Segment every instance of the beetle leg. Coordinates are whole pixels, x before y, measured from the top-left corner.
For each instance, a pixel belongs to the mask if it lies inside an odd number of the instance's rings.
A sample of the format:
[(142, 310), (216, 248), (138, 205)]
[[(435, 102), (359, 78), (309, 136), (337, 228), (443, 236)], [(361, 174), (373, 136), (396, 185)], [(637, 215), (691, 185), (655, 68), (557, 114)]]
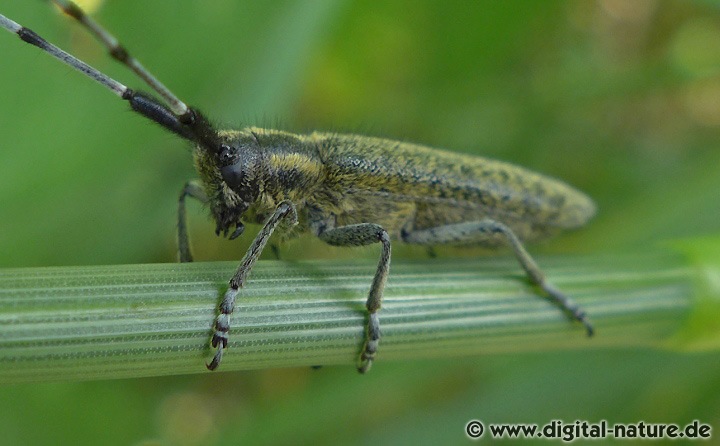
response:
[(546, 293), (570, 316), (584, 325), (588, 335), (592, 337), (594, 330), (584, 311), (575, 303), (546, 279), (544, 274), (513, 231), (503, 223), (489, 219), (479, 221), (454, 224), (419, 230), (403, 230), (401, 234), (402, 240), (407, 243), (430, 245), (449, 244), (456, 244), (460, 245), (477, 244), (494, 245), (500, 243), (509, 244), (520, 264), (533, 284), (537, 285)]
[(203, 203), (207, 203), (208, 199), (200, 184), (196, 180), (186, 182), (180, 194), (178, 202), (177, 240), (178, 242), (178, 258), (181, 263), (192, 262), (193, 258), (191, 252), (187, 227), (185, 200), (188, 196), (196, 199)]
[(322, 230), (318, 235), (320, 239), (331, 245), (338, 246), (363, 246), (375, 243), (382, 243), (382, 251), (378, 265), (369, 293), (366, 305), (369, 314), (366, 329), (366, 339), (359, 359), (358, 370), (361, 374), (367, 372), (370, 368), (377, 352), (378, 344), (381, 336), (377, 311), (381, 308), (383, 293), (389, 270), (391, 253), (390, 238), (386, 230), (379, 225), (371, 223), (363, 223)]
[(255, 238), (242, 260), (237, 270), (229, 282), (229, 286), (219, 306), (219, 312), (215, 324), (215, 330), (211, 343), (213, 347), (217, 349), (212, 361), (206, 365), (208, 369), (215, 370), (221, 362), (223, 350), (228, 345), (229, 317), (234, 310), (236, 296), (246, 280), (252, 268), (259, 257), (272, 234), (282, 220), (286, 218), (291, 218), (291, 224), (297, 223), (297, 214), (295, 206), (290, 201), (283, 201), (277, 207)]

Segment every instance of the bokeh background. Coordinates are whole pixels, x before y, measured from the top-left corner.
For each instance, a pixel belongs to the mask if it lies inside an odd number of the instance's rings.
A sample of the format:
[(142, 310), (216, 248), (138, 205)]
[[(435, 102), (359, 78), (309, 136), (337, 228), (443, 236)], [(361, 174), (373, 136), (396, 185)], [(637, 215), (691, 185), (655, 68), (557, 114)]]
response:
[[(106, 1), (93, 14), (179, 96), (225, 126), (259, 125), (306, 133), (314, 129), (372, 134), (508, 160), (565, 180), (595, 197), (601, 212), (588, 228), (532, 248), (535, 253), (624, 252), (644, 249), (664, 240), (719, 234), (720, 219), (720, 5), (714, 1), (657, 0), (505, 1), (253, 1), (215, 0), (211, 2)], [(341, 441), (348, 444), (465, 444), (464, 424), (475, 417), (488, 422), (546, 423), (554, 419), (623, 422), (645, 421), (683, 423), (698, 419), (720, 429), (720, 356), (716, 353), (671, 353), (628, 348), (624, 350), (513, 354), (427, 362), (379, 363), (368, 376), (358, 377), (353, 367), (307, 368), (79, 383), (49, 383), (0, 387), (0, 444), (320, 444)], [(176, 198), (185, 180), (194, 177), (188, 145), (131, 112), (115, 96), (5, 32), (0, 35), (0, 267), (174, 262)], [(132, 87), (142, 86), (131, 73), (111, 61), (87, 34), (44, 2), (5, 2), (0, 11)], [(192, 239), (198, 260), (240, 259), (250, 237), (236, 243), (216, 238), (202, 207), (190, 205)], [(334, 250), (310, 239), (291, 242), (280, 251), (285, 259), (377, 254), (375, 250)], [(395, 257), (425, 255), (424, 251), (399, 247)]]

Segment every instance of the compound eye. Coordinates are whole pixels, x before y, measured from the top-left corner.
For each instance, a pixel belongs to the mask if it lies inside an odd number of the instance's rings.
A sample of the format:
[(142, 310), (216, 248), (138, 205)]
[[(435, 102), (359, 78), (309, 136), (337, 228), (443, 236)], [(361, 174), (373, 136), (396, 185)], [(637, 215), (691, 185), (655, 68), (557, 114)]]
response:
[(243, 179), (243, 173), (239, 162), (230, 165), (222, 166), (220, 169), (222, 177), (225, 182), (230, 188), (235, 189), (240, 185)]
[(222, 145), (219, 157), (220, 161), (220, 169), (222, 177), (226, 184), (234, 189), (242, 183), (243, 175), (239, 157), (233, 152), (232, 148), (226, 145)]
[(219, 161), (221, 166), (226, 166), (232, 164), (236, 161), (236, 157), (234, 152), (232, 148), (226, 144), (222, 144), (220, 147), (218, 158), (219, 156)]

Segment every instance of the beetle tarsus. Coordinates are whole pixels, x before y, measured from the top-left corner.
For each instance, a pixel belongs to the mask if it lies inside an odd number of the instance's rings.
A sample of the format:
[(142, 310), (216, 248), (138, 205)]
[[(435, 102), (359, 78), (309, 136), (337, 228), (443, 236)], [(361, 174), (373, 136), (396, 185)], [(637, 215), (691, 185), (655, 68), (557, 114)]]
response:
[(208, 370), (212, 371), (216, 370), (220, 363), (222, 359), (224, 347), (221, 345), (219, 346), (218, 346), (215, 354), (211, 362), (210, 363), (206, 363), (206, 366)]

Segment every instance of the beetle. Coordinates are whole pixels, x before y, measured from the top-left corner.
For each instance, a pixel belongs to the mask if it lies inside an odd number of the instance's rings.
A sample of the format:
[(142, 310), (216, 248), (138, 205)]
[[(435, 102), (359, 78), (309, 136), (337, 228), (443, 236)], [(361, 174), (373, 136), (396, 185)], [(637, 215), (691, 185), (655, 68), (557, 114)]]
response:
[(207, 368), (214, 371), (220, 364), (229, 340), (230, 321), (240, 289), (244, 286), (254, 265), (276, 229), (285, 239), (310, 233), (331, 246), (381, 245), (381, 254), (366, 302), (367, 318), (364, 343), (358, 359), (358, 370), (364, 374), (375, 360), (381, 334), (378, 313), (389, 271), (393, 241), (426, 246), (449, 245), (509, 246), (532, 283), (538, 286), (573, 319), (583, 324), (589, 336), (594, 328), (583, 310), (549, 282), (522, 243), (545, 239), (561, 231), (581, 227), (595, 214), (596, 206), (588, 196), (563, 182), (509, 163), (434, 149), (418, 144), (358, 135), (315, 132), (305, 135), (254, 127), (233, 130), (219, 129), (198, 110), (185, 104), (138, 62), (118, 41), (70, 0), (52, 1), (99, 39), (112, 57), (134, 71), (161, 99), (127, 87), (53, 45), (28, 28), (0, 15), (0, 26), (93, 79), (129, 103), (132, 110), (193, 144), (193, 157), (200, 181), (189, 181), (180, 192), (178, 208), (178, 250), (180, 262), (192, 261), (186, 219), (185, 200), (192, 197), (207, 205), (216, 224), (216, 233), (234, 240), (243, 233), (246, 222), (263, 224), (236, 270), (221, 301), (210, 343), (217, 350)]

